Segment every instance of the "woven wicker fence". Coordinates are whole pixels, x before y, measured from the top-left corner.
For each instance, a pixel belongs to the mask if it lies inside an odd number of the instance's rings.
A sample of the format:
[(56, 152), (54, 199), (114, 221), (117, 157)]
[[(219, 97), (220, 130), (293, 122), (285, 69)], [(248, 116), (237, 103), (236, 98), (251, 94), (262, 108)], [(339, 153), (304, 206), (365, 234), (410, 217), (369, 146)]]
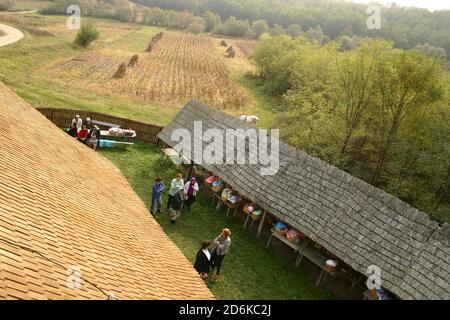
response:
[(37, 110), (58, 127), (63, 128), (69, 128), (71, 121), (76, 115), (80, 115), (81, 119), (86, 119), (88, 117), (94, 120), (111, 123), (119, 125), (123, 129), (131, 129), (136, 131), (136, 140), (153, 144), (161, 144), (157, 136), (164, 127), (157, 126), (136, 121), (103, 114), (94, 112), (67, 109), (49, 108), (37, 108)]

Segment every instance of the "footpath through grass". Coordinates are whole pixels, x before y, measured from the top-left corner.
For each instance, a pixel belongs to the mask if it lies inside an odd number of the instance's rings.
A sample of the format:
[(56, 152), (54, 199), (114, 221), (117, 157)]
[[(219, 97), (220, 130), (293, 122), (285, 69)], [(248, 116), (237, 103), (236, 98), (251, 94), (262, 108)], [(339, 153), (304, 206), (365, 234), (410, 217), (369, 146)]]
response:
[[(292, 262), (286, 260), (265, 248), (265, 243), (254, 234), (242, 229), (242, 223), (239, 219), (230, 218), (226, 219), (223, 211), (216, 211), (201, 191), (198, 200), (192, 208), (191, 212), (183, 213), (176, 226), (171, 224), (166, 210), (155, 217), (167, 234), (181, 250), (188, 259), (193, 263), (200, 241), (204, 239), (212, 239), (219, 234), (222, 228), (227, 227), (232, 230), (232, 246), (229, 253), (225, 259), (222, 274), (222, 279), (217, 282), (207, 279), (207, 285), (218, 299), (327, 299), (332, 298), (332, 294), (326, 289), (315, 289), (314, 280), (300, 270), (295, 268)], [(127, 149), (121, 148), (100, 151), (102, 155), (109, 159), (119, 167), (133, 188), (145, 203), (149, 207), (150, 189), (154, 179), (158, 175), (163, 177), (164, 182), (168, 185), (177, 172), (176, 168), (170, 161), (161, 159), (159, 149), (155, 146), (137, 143)], [(167, 189), (163, 201), (167, 201)]]

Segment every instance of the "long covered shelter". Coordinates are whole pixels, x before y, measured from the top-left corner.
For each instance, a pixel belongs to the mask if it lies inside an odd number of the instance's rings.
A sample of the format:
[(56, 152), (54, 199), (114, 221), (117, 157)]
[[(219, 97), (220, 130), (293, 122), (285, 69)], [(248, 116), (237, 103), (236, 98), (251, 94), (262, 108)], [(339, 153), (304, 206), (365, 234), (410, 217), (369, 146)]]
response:
[[(296, 228), (361, 274), (366, 276), (368, 267), (374, 265), (381, 269), (382, 286), (401, 299), (450, 299), (450, 226), (432, 220), (429, 215), (420, 211), (397, 198), (343, 171), (286, 144), (280, 142), (280, 167), (277, 174), (263, 176), (260, 171), (262, 164), (200, 164), (207, 170), (220, 177), (241, 194), (276, 217)], [(192, 146), (199, 143), (194, 134), (194, 122), (201, 121), (203, 134), (207, 129), (216, 129), (224, 133), (228, 129), (249, 129), (254, 127), (194, 100), (187, 104), (161, 132), (158, 137), (172, 148), (180, 142), (172, 140), (172, 134), (176, 129), (186, 130), (191, 133)]]

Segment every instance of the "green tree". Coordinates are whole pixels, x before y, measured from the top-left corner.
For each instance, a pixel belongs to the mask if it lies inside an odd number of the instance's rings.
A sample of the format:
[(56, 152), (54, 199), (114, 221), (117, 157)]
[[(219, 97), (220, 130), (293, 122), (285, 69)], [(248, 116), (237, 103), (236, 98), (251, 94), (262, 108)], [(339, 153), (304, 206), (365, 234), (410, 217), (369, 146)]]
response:
[(204, 31), (205, 29), (205, 22), (203, 18), (199, 17), (195, 17), (193, 22), (188, 26), (187, 31), (192, 32), (190, 33), (198, 34)]
[(286, 32), (282, 26), (278, 24), (274, 24), (272, 28), (270, 30), (270, 35), (273, 36), (278, 36), (285, 35), (286, 33)]
[(5, 11), (13, 7), (15, 4), (16, 3), (15, 0), (0, 0), (0, 11)]
[(234, 16), (230, 16), (225, 22), (221, 24), (217, 30), (215, 32), (218, 34), (230, 36), (242, 37), (246, 35), (250, 30), (250, 25), (248, 20), (239, 20), (234, 17)]
[(414, 50), (421, 52), (430, 57), (435, 58), (439, 60), (446, 61), (447, 59), (447, 54), (444, 48), (436, 47), (431, 45), (427, 43), (424, 43), (426, 44), (414, 46)]
[(287, 34), (293, 38), (297, 38), (298, 37), (302, 34), (302, 29), (300, 25), (298, 24), (292, 24), (294, 25), (290, 25), (287, 30)]
[(375, 100), (377, 132), (378, 139), (376, 148), (377, 158), (371, 183), (378, 185), (386, 164), (390, 150), (397, 136), (399, 130), (404, 120), (413, 113), (439, 100), (442, 94), (440, 84), (441, 74), (442, 70), (437, 62), (416, 52), (407, 52), (399, 50), (392, 50), (380, 56), (375, 73), (377, 77), (375, 80), (375, 85), (378, 89), (375, 96)]
[(115, 15), (119, 20), (127, 22), (131, 22), (135, 21), (136, 17), (136, 13), (134, 8), (132, 4), (129, 1), (125, 0), (117, 0), (115, 3)]
[(338, 116), (341, 117), (344, 123), (345, 132), (342, 140), (340, 152), (340, 158), (343, 159), (346, 155), (349, 144), (355, 132), (360, 128), (360, 124), (363, 117), (372, 103), (372, 97), (376, 89), (374, 81), (375, 76), (374, 73), (378, 59), (383, 52), (392, 47), (392, 44), (382, 41), (375, 41), (371, 40), (363, 43), (361, 47), (358, 51), (345, 53), (336, 59), (337, 78), (336, 79), (337, 89), (335, 93), (336, 104), (339, 108)]
[(257, 20), (253, 22), (251, 28), (254, 34), (255, 38), (259, 38), (262, 34), (267, 32), (269, 29), (269, 27), (266, 21), (264, 20)]
[(314, 41), (321, 45), (325, 42), (325, 39), (326, 37), (320, 25), (314, 28), (310, 28), (305, 34), (306, 38), (307, 38), (311, 41)]
[(213, 32), (219, 26), (221, 22), (220, 16), (212, 12), (208, 11), (203, 15), (203, 17), (205, 21), (205, 27), (206, 27), (205, 31), (209, 32)]

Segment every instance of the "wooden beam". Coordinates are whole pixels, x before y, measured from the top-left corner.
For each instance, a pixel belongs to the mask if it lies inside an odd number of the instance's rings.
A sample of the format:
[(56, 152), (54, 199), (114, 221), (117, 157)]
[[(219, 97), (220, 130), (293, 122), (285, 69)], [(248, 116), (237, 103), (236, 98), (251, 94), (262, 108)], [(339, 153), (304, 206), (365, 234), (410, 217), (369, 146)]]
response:
[(267, 212), (265, 209), (261, 220), (258, 227), (257, 236), (260, 236), (262, 230), (263, 224), (264, 226), (265, 219)]

